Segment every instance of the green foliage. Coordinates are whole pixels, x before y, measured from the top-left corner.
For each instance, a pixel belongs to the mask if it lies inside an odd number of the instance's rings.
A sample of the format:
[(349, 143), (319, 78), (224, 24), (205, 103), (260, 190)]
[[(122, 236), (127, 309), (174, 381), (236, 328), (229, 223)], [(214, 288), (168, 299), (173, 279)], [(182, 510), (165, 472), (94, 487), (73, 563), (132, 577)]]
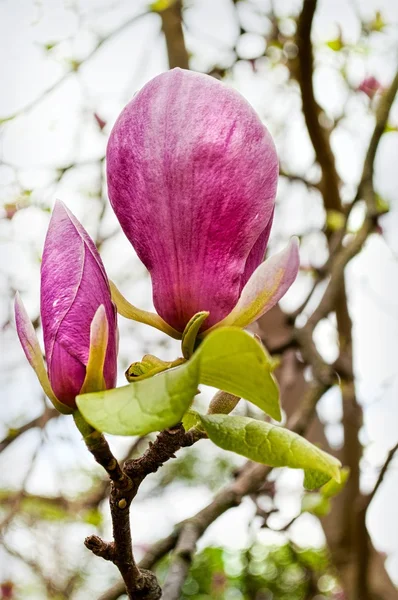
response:
[[(254, 461), (274, 467), (286, 467), (308, 469), (313, 473), (318, 472), (322, 475), (321, 482), (332, 478), (340, 482), (340, 462), (335, 458), (321, 450), (300, 436), (284, 428), (246, 417), (225, 415), (208, 415), (200, 417), (202, 424), (210, 439), (221, 448), (238, 453)], [(313, 475), (310, 482), (313, 483)]]
[(175, 368), (163, 371), (152, 377), (131, 383), (121, 388), (90, 394), (83, 394), (77, 398), (78, 407), (87, 421), (98, 430), (119, 435), (141, 435), (169, 427), (179, 422), (189, 407), (200, 383), (213, 386), (251, 401), (275, 419), (280, 419), (279, 395), (277, 386), (272, 375), (273, 362), (260, 344), (247, 333), (237, 327), (218, 328), (206, 337), (190, 360)]
[(229, 481), (233, 471), (236, 467), (237, 463), (224, 453), (221, 452), (208, 459), (204, 459), (200, 445), (185, 449), (185, 452), (178, 454), (176, 460), (166, 462), (160, 470), (158, 484), (159, 490), (164, 487), (172, 483), (183, 482), (187, 485), (192, 485), (196, 486), (201, 485), (206, 486), (209, 490), (213, 491), (217, 490)]
[[(330, 499), (337, 495), (344, 488), (349, 476), (349, 469), (345, 467), (340, 470), (340, 481), (336, 481), (335, 479), (331, 479), (320, 488), (318, 493), (312, 493), (304, 494), (302, 501), (302, 512), (308, 512), (317, 516), (320, 517), (327, 515), (331, 508), (331, 504)], [(307, 485), (307, 489), (311, 489), (311, 487)], [(309, 475), (307, 471), (306, 476)], [(312, 487), (319, 487), (315, 485)], [(314, 481), (311, 483), (315, 483), (315, 479)]]
[(279, 391), (272, 373), (274, 366), (274, 362), (259, 342), (243, 330), (235, 327), (226, 327), (215, 330), (207, 336), (193, 357), (200, 361), (200, 382), (217, 388), (243, 398), (250, 401), (274, 419), (280, 421), (281, 417), (279, 402)]
[(121, 435), (142, 435), (172, 426), (179, 422), (190, 405), (192, 400), (196, 393), (198, 384), (196, 364), (188, 362), (179, 367), (161, 372), (156, 376), (138, 381), (117, 389), (78, 396), (77, 401), (80, 410), (87, 421), (99, 431)]
[[(314, 597), (321, 593), (324, 599), (332, 598), (337, 586), (337, 582), (329, 571), (330, 567), (324, 550), (312, 549), (300, 550), (290, 543), (268, 547), (255, 542), (250, 548), (232, 551), (219, 547), (207, 547), (195, 556), (182, 592), (181, 600), (226, 600), (230, 598), (238, 600), (306, 600)], [(164, 561), (160, 566), (158, 574), (162, 575), (166, 570), (168, 561)], [(326, 573), (328, 580), (328, 589), (326, 592), (323, 582)]]

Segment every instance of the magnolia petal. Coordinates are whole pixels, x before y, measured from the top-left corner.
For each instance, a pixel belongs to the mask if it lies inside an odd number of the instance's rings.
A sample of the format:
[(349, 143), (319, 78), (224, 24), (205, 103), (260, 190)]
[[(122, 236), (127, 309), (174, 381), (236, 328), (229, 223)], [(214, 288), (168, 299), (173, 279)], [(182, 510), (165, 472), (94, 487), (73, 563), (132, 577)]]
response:
[(79, 222), (61, 201), (57, 201), (50, 222), (44, 247), (41, 272), (41, 313), (49, 379), (57, 399), (75, 408), (75, 398), (82, 388), (86, 375), (86, 367), (89, 357), (91, 323), (99, 306), (104, 304), (109, 329), (107, 353), (104, 368), (104, 376), (107, 388), (113, 388), (116, 382), (117, 362), (117, 329), (116, 308), (112, 302), (108, 280), (101, 259), (93, 242)]
[(154, 313), (139, 309), (127, 301), (112, 281), (109, 281), (113, 301), (117, 308), (118, 313), (124, 317), (135, 321), (149, 325), (165, 333), (174, 339), (181, 340), (182, 334), (177, 331), (165, 322), (161, 317)]
[(274, 306), (284, 295), (296, 278), (299, 267), (299, 252), (298, 239), (294, 237), (283, 251), (269, 258), (256, 269), (243, 289), (240, 297), (235, 307), (226, 318), (204, 334), (205, 335), (215, 328), (229, 326), (246, 327), (259, 318)]
[(90, 327), (90, 347), (85, 379), (82, 387), (79, 393), (87, 393), (101, 391), (106, 388), (104, 377), (104, 366), (108, 342), (108, 323), (104, 306), (100, 305), (95, 314)]
[(159, 315), (177, 331), (182, 332), (194, 314), (207, 310), (210, 314), (203, 327), (209, 328), (226, 317), (237, 303), (241, 290), (264, 256), (268, 225), (272, 216), (278, 177), (278, 159), (271, 136), (251, 106), (238, 92), (207, 75), (180, 69), (173, 69), (154, 78), (137, 93), (118, 118), (110, 136), (107, 149), (107, 177), (110, 202), (123, 230), (152, 276), (154, 306)]
[(46, 395), (60, 412), (64, 414), (69, 414), (73, 411), (69, 407), (58, 401), (52, 389), (45, 366), (42, 353), (40, 347), (35, 330), (31, 322), (18, 292), (15, 297), (15, 316), (17, 333), (26, 357), (36, 374), (43, 390)]

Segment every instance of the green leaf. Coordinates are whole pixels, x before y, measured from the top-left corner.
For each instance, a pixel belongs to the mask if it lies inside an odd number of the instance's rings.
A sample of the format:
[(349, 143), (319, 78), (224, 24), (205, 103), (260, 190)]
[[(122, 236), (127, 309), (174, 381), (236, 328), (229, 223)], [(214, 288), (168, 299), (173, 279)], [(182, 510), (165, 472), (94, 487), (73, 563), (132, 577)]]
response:
[(303, 484), (305, 489), (309, 490), (313, 490), (318, 489), (325, 484), (330, 480), (330, 475), (311, 469), (306, 469), (305, 471)]
[(180, 421), (190, 405), (197, 391), (198, 383), (198, 369), (195, 363), (188, 362), (174, 369), (164, 371), (155, 376), (112, 390), (91, 394), (85, 394), (77, 397), (76, 401), (79, 409), (89, 423), (98, 430), (118, 435), (141, 435), (171, 427)]
[(308, 469), (319, 472), (340, 482), (340, 462), (335, 458), (319, 449), (304, 438), (284, 428), (260, 421), (245, 417), (225, 415), (201, 415), (202, 424), (209, 438), (217, 445), (224, 449), (238, 453), (254, 461), (274, 467), (286, 467)]
[(90, 394), (78, 395), (77, 404), (86, 421), (100, 431), (120, 435), (142, 435), (169, 427), (180, 421), (190, 405), (200, 383), (210, 385), (251, 401), (276, 420), (281, 418), (278, 389), (272, 374), (273, 362), (264, 349), (254, 338), (239, 328), (231, 327), (218, 329), (208, 335), (189, 361), (173, 369), (168, 369), (151, 376), (141, 376), (139, 380), (121, 388)]
[(279, 390), (272, 373), (274, 362), (261, 344), (245, 331), (235, 327), (226, 327), (215, 330), (205, 338), (191, 360), (200, 360), (200, 382), (207, 385), (212, 386), (250, 401), (276, 420), (281, 421), (281, 414), (279, 402)]

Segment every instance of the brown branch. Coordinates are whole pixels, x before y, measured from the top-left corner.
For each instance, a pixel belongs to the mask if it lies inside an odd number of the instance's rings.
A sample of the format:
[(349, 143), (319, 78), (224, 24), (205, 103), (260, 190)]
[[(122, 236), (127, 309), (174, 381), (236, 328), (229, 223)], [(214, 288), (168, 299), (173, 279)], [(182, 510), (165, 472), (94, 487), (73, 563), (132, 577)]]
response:
[(102, 434), (96, 431), (86, 423), (78, 411), (74, 415), (77, 427), (82, 434), (87, 447), (95, 459), (106, 471), (111, 481), (110, 506), (113, 530), (113, 542), (109, 543), (96, 536), (90, 536), (85, 539), (85, 546), (96, 555), (113, 562), (120, 572), (122, 576), (127, 594), (129, 598), (141, 598), (147, 600), (157, 600), (162, 594), (156, 578), (150, 571), (140, 570), (135, 561), (133, 554), (131, 537), (129, 508), (132, 500), (137, 492), (138, 486), (120, 466), (117, 460), (112, 453), (107, 442)]
[(326, 210), (341, 210), (341, 204), (339, 190), (339, 179), (336, 168), (334, 156), (329, 143), (328, 134), (320, 124), (321, 109), (315, 99), (313, 84), (313, 76), (314, 62), (311, 35), (312, 24), (317, 5), (316, 0), (304, 0), (302, 12), (298, 23), (297, 34), (297, 41), (299, 61), (299, 82), (302, 98), (302, 108), (309, 135), (314, 148), (317, 160), (322, 168), (321, 188), (324, 199)]
[[(167, 596), (161, 596), (170, 600), (178, 600), (181, 587), (183, 583), (198, 540), (212, 523), (229, 509), (238, 506), (244, 497), (256, 492), (264, 485), (264, 481), (272, 469), (269, 466), (248, 461), (242, 469), (235, 480), (217, 493), (212, 502), (192, 517), (176, 525), (173, 532), (167, 537), (156, 543), (143, 558), (139, 565), (151, 569), (155, 563), (174, 548), (178, 549), (172, 559), (172, 570), (167, 578)], [(297, 410), (288, 421), (287, 428), (301, 435), (311, 423), (317, 403), (327, 389), (321, 385), (314, 385), (305, 397)], [(99, 600), (116, 600), (125, 592), (120, 581), (101, 596)]]
[(10, 429), (8, 434), (0, 443), (0, 453), (23, 434), (31, 429), (37, 428), (44, 429), (48, 422), (54, 418), (58, 418), (60, 414), (56, 409), (52, 408), (46, 406), (44, 412), (38, 417), (30, 421), (24, 425), (20, 427), (14, 429)]
[(160, 13), (162, 21), (162, 29), (165, 35), (169, 66), (170, 69), (177, 67), (184, 69), (189, 69), (189, 57), (185, 45), (182, 23), (182, 0), (176, 0), (167, 8)]
[(118, 568), (123, 578), (124, 586), (129, 598), (140, 598), (147, 600), (157, 600), (162, 594), (155, 575), (145, 568), (145, 562), (138, 567), (133, 556), (129, 511), (131, 503), (137, 493), (139, 486), (147, 475), (155, 472), (168, 460), (175, 457), (175, 452), (184, 446), (189, 446), (203, 435), (199, 433), (185, 432), (182, 423), (161, 432), (142, 456), (136, 459), (126, 460), (122, 468), (112, 453), (103, 435), (96, 431), (86, 424), (79, 414), (75, 414), (75, 421), (84, 438), (86, 445), (96, 460), (107, 472), (112, 482), (110, 497), (110, 507), (113, 529), (113, 542), (106, 542), (97, 536), (93, 535), (85, 539), (85, 546), (96, 555), (115, 564)]
[(315, 189), (319, 191), (320, 187), (320, 183), (312, 182), (308, 180), (304, 177), (300, 175), (294, 174), (289, 173), (280, 168), (279, 172), (279, 176), (287, 180), (292, 183), (300, 183), (307, 187), (309, 189)]
[(372, 491), (365, 498), (365, 510), (367, 509), (376, 495), (382, 483), (390, 465), (394, 458), (396, 453), (398, 452), (398, 442), (388, 453), (387, 457), (380, 471), (378, 478), (374, 487)]
[[(304, 358), (312, 365), (314, 374), (318, 381), (325, 383), (323, 362), (313, 342), (313, 332), (317, 324), (331, 312), (335, 311), (339, 338), (340, 353), (336, 365), (343, 377), (342, 386), (344, 439), (343, 462), (350, 467), (351, 474), (343, 495), (344, 499), (341, 506), (341, 518), (337, 519), (334, 528), (339, 527), (339, 531), (334, 533), (331, 548), (332, 554), (340, 573), (347, 598), (367, 600), (376, 595), (377, 585), (373, 584), (369, 575), (371, 544), (365, 521), (366, 511), (361, 508), (361, 495), (359, 485), (361, 449), (359, 434), (362, 421), (362, 411), (356, 398), (353, 370), (352, 335), (352, 324), (348, 308), (344, 277), (345, 267), (352, 258), (361, 251), (366, 240), (373, 230), (376, 223), (377, 211), (373, 182), (373, 167), (378, 145), (387, 122), (389, 111), (397, 91), (398, 81), (396, 76), (390, 89), (381, 100), (376, 115), (376, 123), (365, 160), (362, 177), (354, 203), (362, 196), (366, 200), (367, 212), (362, 226), (345, 247), (343, 244), (346, 232), (346, 226), (335, 236), (328, 234), (330, 255), (322, 274), (331, 276), (326, 290), (318, 306), (303, 328), (297, 334)], [(339, 194), (339, 181), (328, 135), (319, 124), (320, 109), (315, 100), (313, 88), (313, 54), (311, 40), (312, 23), (316, 7), (316, 0), (304, 0), (303, 8), (298, 27), (298, 40), (300, 64), (300, 85), (303, 103), (303, 110), (309, 134), (314, 147), (317, 159), (322, 169), (322, 190), (325, 209), (341, 210), (341, 200)]]
[(374, 163), (379, 143), (386, 127), (391, 107), (398, 91), (398, 71), (393, 81), (388, 89), (383, 95), (380, 100), (376, 112), (376, 121), (373, 133), (370, 141), (365, 160), (360, 184), (358, 190), (357, 197), (362, 197), (366, 200), (368, 216), (372, 217), (377, 216), (377, 208), (375, 202), (375, 196), (373, 184)]
[(189, 522), (184, 525), (178, 538), (175, 550), (173, 553), (172, 561), (163, 588), (162, 600), (174, 600), (179, 598), (184, 583), (187, 577), (196, 547), (196, 543), (199, 536), (199, 532), (197, 527), (194, 522)]

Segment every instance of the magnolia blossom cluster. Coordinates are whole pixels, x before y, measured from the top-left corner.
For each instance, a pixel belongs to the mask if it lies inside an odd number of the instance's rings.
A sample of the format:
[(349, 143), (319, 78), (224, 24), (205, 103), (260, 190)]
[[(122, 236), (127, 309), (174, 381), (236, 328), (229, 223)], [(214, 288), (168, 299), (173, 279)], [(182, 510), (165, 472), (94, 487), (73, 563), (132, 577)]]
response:
[(35, 331), (18, 296), (15, 305), (17, 331), (26, 355), (37, 374), (46, 394), (61, 411), (70, 412), (76, 408), (75, 397), (81, 393), (115, 387), (118, 337), (115, 302), (121, 314), (132, 315), (180, 340), (188, 322), (199, 311), (210, 313), (202, 326), (201, 338), (214, 328), (229, 325), (245, 327), (257, 319), (279, 301), (296, 277), (299, 264), (297, 241), (293, 240), (285, 250), (263, 262), (273, 220), (278, 173), (278, 159), (271, 136), (252, 108), (237, 92), (208, 76), (176, 69), (154, 78), (129, 103), (118, 118), (110, 137), (107, 150), (107, 176), (110, 202), (124, 232), (151, 275), (156, 316), (134, 308), (108, 280), (103, 264), (94, 244), (80, 223), (60, 201), (56, 203), (45, 242), (41, 272), (41, 314), (47, 365), (46, 370)]

